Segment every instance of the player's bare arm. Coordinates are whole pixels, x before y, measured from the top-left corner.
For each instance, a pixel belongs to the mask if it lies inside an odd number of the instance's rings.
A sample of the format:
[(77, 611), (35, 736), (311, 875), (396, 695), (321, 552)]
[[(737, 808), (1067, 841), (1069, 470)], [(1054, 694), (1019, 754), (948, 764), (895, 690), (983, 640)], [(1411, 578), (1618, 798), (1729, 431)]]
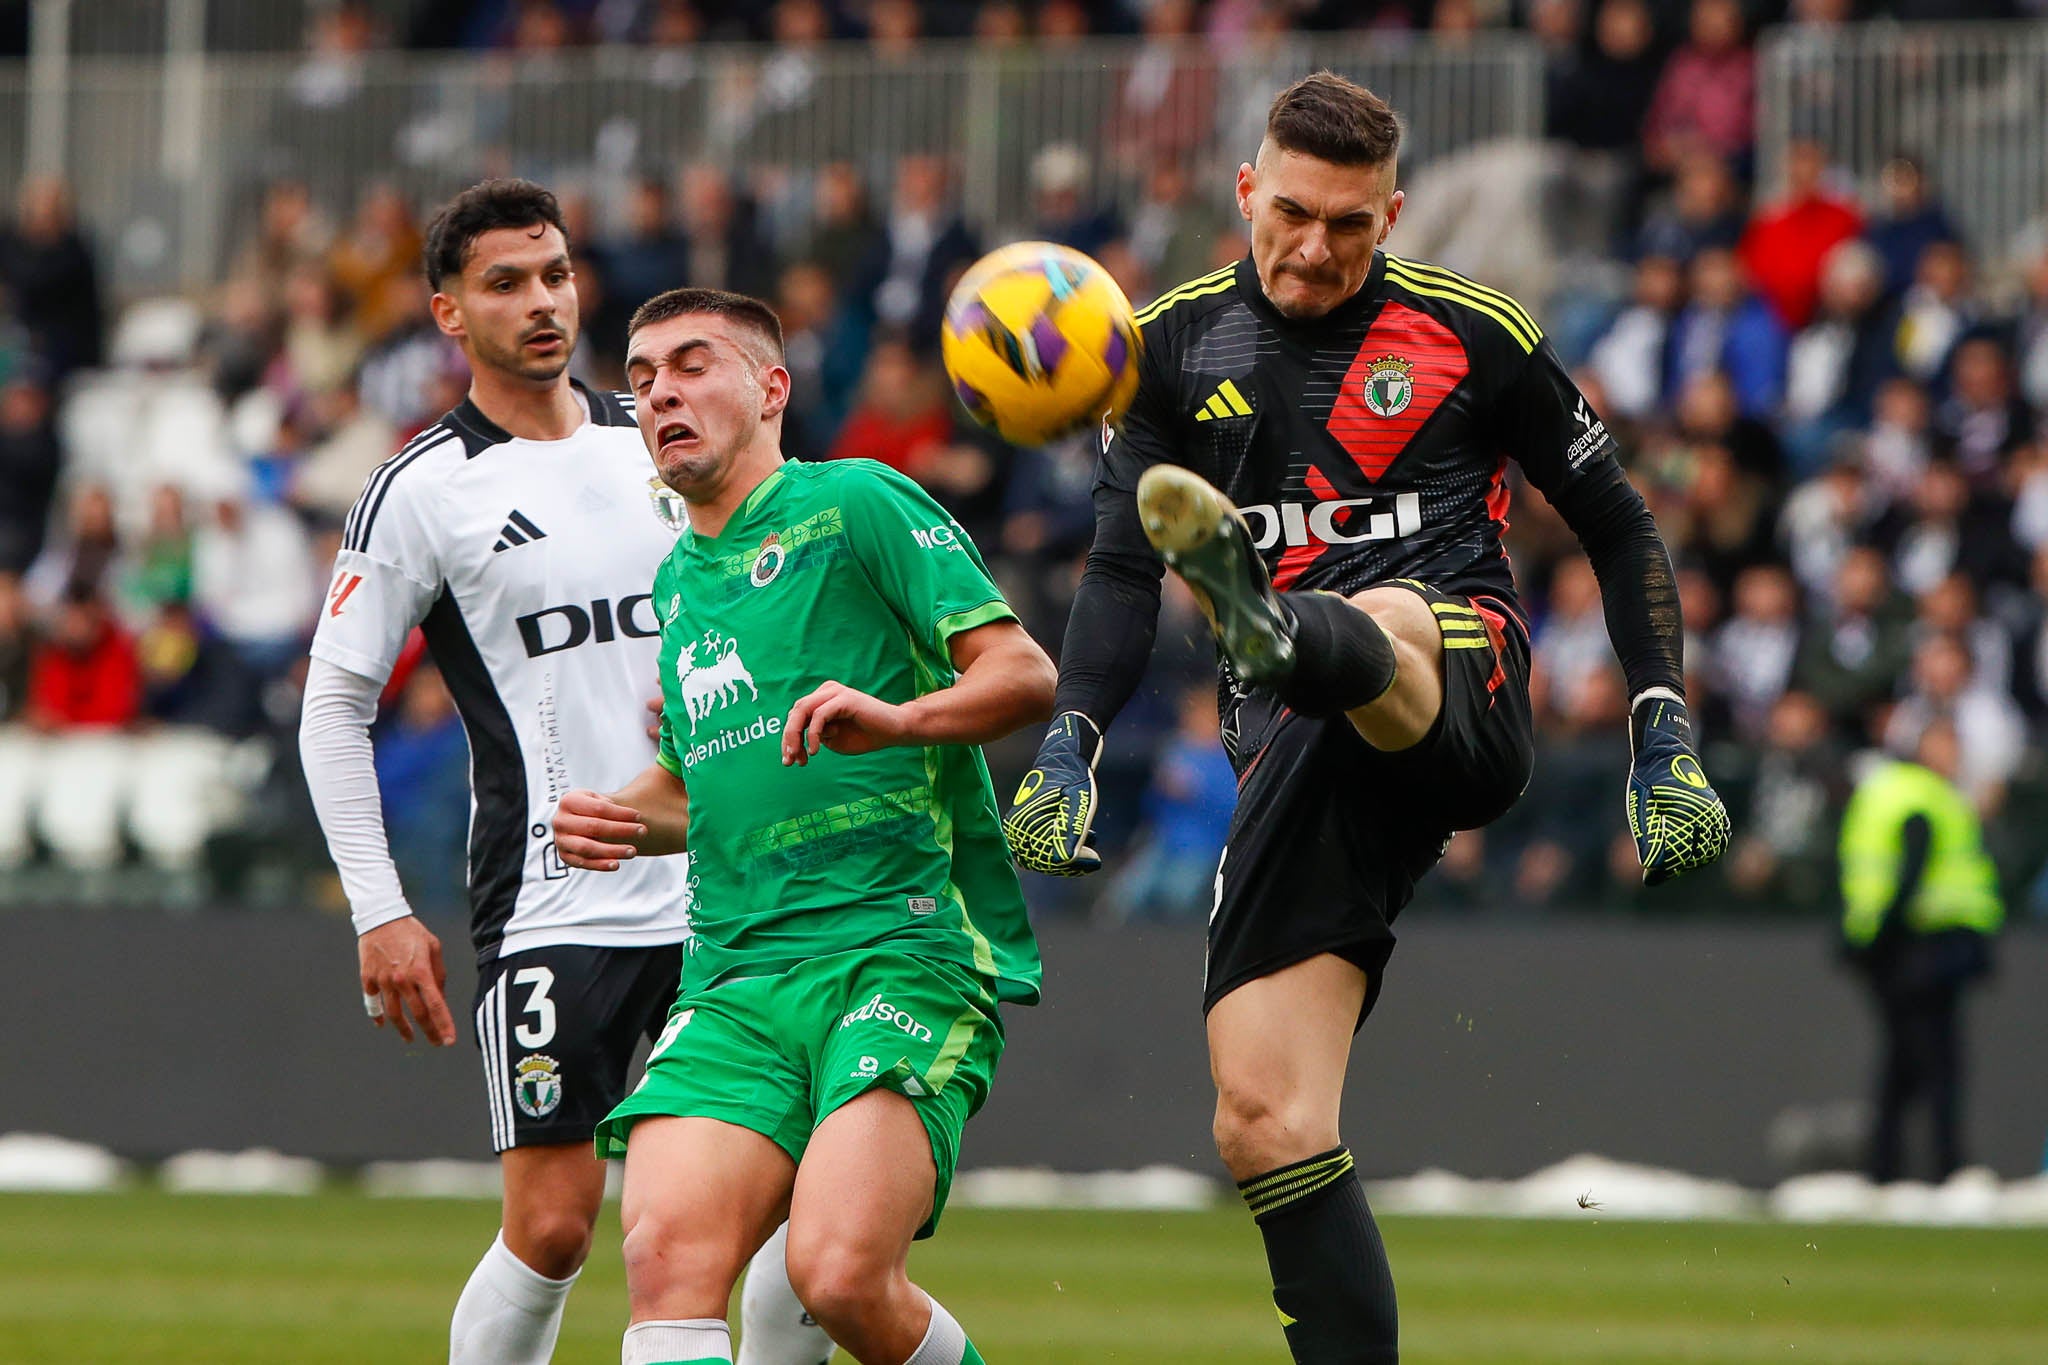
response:
[(452, 1046), (458, 1035), (445, 999), (446, 971), (438, 938), (415, 917), (409, 915), (366, 931), (358, 939), (361, 986), (366, 1002), (375, 999), (379, 1006), (369, 1016), (380, 1029), (389, 1021), (405, 1042), (413, 1042), (415, 1025), (434, 1046)]
[(623, 862), (638, 856), (666, 856), (687, 850), (689, 799), (684, 782), (659, 764), (651, 765), (619, 791), (608, 795), (585, 789), (575, 789), (562, 796), (552, 823), (558, 852), (569, 866), (591, 871), (617, 871)]
[(952, 637), (948, 649), (959, 676), (953, 685), (902, 704), (888, 703), (836, 681), (829, 681), (795, 703), (783, 729), (783, 763), (802, 766), (823, 747), (849, 756), (895, 745), (985, 744), (1049, 716), (1057, 674), (1051, 659), (1016, 621), (1000, 621), (977, 626)]

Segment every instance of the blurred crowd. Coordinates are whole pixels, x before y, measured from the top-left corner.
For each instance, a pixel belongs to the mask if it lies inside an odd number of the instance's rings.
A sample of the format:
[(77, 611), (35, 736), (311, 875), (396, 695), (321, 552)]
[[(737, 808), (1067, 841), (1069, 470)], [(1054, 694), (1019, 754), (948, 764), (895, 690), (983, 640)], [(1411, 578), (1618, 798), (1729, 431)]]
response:
[[(640, 36), (866, 38), (973, 32), (994, 43), (1120, 30), (1228, 44), (1249, 27), (1364, 23), (1453, 33), (1493, 23), (1527, 24), (1546, 47), (1549, 136), (1595, 159), (1611, 193), (1591, 246), (1606, 267), (1529, 304), (1615, 434), (1679, 564), (1693, 709), (1739, 836), (1729, 860), (1681, 889), (1641, 901), (1622, 817), (1626, 702), (1589, 567), (1540, 496), (1517, 489), (1509, 545), (1535, 628), (1539, 760), (1530, 794), (1499, 826), (1457, 838), (1423, 898), (1473, 909), (1708, 904), (1773, 912), (1832, 909), (1834, 836), (1859, 751), (1909, 748), (1930, 722), (1950, 720), (2015, 905), (2048, 914), (2039, 831), (2048, 813), (2048, 240), (1968, 242), (1909, 147), (1870, 186), (1851, 184), (1817, 142), (1795, 142), (1776, 184), (1756, 183), (1751, 62), (1757, 15), (1732, 0), (1353, 0), (1349, 3), (910, 3), (479, 2), (426, 7), (440, 28), (394, 36), (371, 5), (322, 9), (315, 44), (584, 42)], [(210, 889), (303, 899), (323, 858), (291, 752), (303, 658), (343, 519), (369, 470), (463, 395), (461, 356), (433, 329), (418, 261), (425, 205), (380, 182), (338, 201), (303, 178), (270, 177), (205, 297), (111, 301), (102, 283), (100, 226), (78, 221), (61, 181), (28, 181), (0, 238), (0, 729), (19, 736), (200, 731), (248, 753), (238, 817), (202, 850)], [(642, 298), (682, 281), (761, 293), (781, 310), (795, 385), (784, 438), (797, 459), (879, 458), (922, 482), (972, 534), (1035, 635), (1056, 646), (1092, 530), (1092, 436), (1032, 450), (1006, 447), (966, 421), (936, 365), (937, 322), (950, 284), (981, 251), (1020, 236), (1058, 240), (1098, 256), (1139, 304), (1246, 249), (1226, 192), (1233, 165), (1189, 155), (1212, 142), (1215, 92), (1136, 65), (1097, 135), (1031, 149), (1026, 219), (978, 224), (962, 210), (961, 167), (938, 149), (827, 159), (796, 178), (685, 157), (610, 181), (562, 180), (586, 328), (576, 372), (592, 385), (617, 386), (625, 319)], [(1235, 787), (1218, 745), (1207, 628), (1170, 577), (1152, 677), (1109, 736), (1099, 834), (1113, 870), (1088, 883), (1030, 888), (1041, 913), (1200, 922)], [(377, 743), (388, 817), (418, 905), (456, 911), (467, 761), (459, 723), (430, 664), (406, 663), (393, 683)], [(1917, 18), (1921, 4), (1796, 0), (1760, 17), (1819, 27), (1874, 13)], [(1029, 756), (1028, 736), (993, 753), (1000, 788)]]
[[(607, 44), (786, 41), (791, 28), (784, 12), (796, 7), (819, 12), (825, 38), (890, 42), (906, 29), (935, 38), (986, 37), (1018, 30), (1052, 39), (1137, 33), (1147, 28), (1162, 0), (839, 0), (796, 6), (774, 0), (309, 0), (302, 7), (316, 26), (340, 30), (332, 39), (366, 50), (545, 50)], [(1225, 40), (1266, 23), (1304, 32), (1370, 30), (1391, 35), (1427, 33), (1452, 40), (1487, 28), (1540, 28), (1544, 0), (1210, 0), (1180, 7), (1195, 12), (1193, 31)], [(2022, 18), (2044, 12), (2039, 0), (1756, 0), (1743, 6), (1751, 24), (1776, 24), (1811, 10), (1860, 19), (1913, 21)], [(236, 48), (234, 5), (210, 20), (208, 40), (219, 48)], [(1689, 0), (1650, 0), (1660, 28), (1682, 28)], [(27, 34), (0, 17), (0, 43), (23, 45)], [(249, 39), (272, 34), (273, 22), (252, 28)]]

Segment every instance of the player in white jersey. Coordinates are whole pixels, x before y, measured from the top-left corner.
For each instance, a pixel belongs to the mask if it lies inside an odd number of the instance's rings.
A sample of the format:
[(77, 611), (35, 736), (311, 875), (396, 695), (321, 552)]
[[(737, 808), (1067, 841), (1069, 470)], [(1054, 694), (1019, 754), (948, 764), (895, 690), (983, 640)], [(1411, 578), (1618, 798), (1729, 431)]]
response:
[[(468, 897), (479, 976), (474, 1018), (505, 1189), (501, 1232), (460, 1295), (451, 1326), (451, 1361), (471, 1365), (523, 1365), (551, 1358), (564, 1299), (589, 1250), (605, 1177), (591, 1140), (595, 1125), (623, 1095), (636, 1041), (657, 1034), (674, 999), (688, 926), (689, 870), (678, 860), (651, 859), (605, 879), (570, 870), (555, 850), (549, 827), (556, 798), (573, 787), (615, 788), (648, 765), (654, 745), (629, 719), (657, 686), (658, 623), (649, 592), (676, 533), (634, 421), (631, 396), (591, 391), (567, 377), (580, 317), (565, 229), (554, 196), (528, 181), (498, 180), (478, 185), (451, 200), (430, 226), (425, 251), (435, 321), (470, 360), (468, 398), (376, 469), (350, 515), (311, 652), (300, 738), (308, 783), (353, 912), (366, 1013), (410, 1041), (416, 1026), (437, 1046), (456, 1042), (438, 939), (412, 915), (387, 848), (368, 732), (381, 690), (412, 628), (420, 627), (464, 721), (472, 759)], [(790, 1293), (779, 1241), (770, 1243), (749, 1273), (745, 1344), (750, 1365), (821, 1365), (832, 1346)]]

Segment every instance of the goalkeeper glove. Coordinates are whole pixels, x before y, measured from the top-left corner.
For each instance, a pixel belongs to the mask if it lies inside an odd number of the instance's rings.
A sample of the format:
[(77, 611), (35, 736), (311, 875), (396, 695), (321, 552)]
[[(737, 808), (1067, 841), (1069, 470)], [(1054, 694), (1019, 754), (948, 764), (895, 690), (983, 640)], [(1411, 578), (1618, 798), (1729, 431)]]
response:
[(1725, 806), (1709, 784), (1694, 749), (1686, 706), (1674, 693), (1662, 688), (1645, 692), (1631, 711), (1632, 766), (1627, 789), (1627, 818), (1642, 867), (1644, 885), (1655, 885), (1713, 862), (1725, 851), (1731, 839), (1731, 823)]
[(1051, 875), (1078, 876), (1099, 870), (1102, 858), (1087, 844), (1096, 804), (1094, 766), (1102, 746), (1102, 732), (1086, 715), (1070, 710), (1054, 717), (1032, 767), (1021, 783), (1003, 827), (1016, 862), (1025, 869)]

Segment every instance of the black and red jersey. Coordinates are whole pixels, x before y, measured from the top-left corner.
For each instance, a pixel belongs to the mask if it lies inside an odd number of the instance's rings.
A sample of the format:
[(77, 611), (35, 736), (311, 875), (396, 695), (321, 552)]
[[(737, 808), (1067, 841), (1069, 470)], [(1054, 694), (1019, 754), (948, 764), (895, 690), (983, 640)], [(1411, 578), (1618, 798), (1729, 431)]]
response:
[(1600, 575), (1611, 629), (1634, 695), (1648, 685), (1678, 686), (1678, 615), (1669, 561), (1645, 507), (1620, 470), (1615, 443), (1527, 311), (1510, 297), (1443, 268), (1378, 252), (1360, 292), (1322, 318), (1288, 319), (1267, 301), (1250, 257), (1169, 291), (1137, 314), (1145, 343), (1138, 391), (1120, 429), (1107, 434), (1096, 487), (1097, 533), (1062, 659), (1061, 705), (1107, 721), (1135, 685), (1122, 636), (1141, 625), (1128, 611), (1155, 614), (1160, 565), (1136, 520), (1135, 490), (1142, 471), (1160, 461), (1185, 465), (1224, 491), (1245, 515), (1277, 588), (1354, 592), (1394, 578), (1416, 578), (1448, 593), (1492, 597), (1520, 618), (1517, 590), (1502, 538), (1508, 523), (1507, 463), (1515, 460), (1579, 535)]
[(1361, 291), (1327, 316), (1310, 322), (1290, 321), (1268, 303), (1249, 258), (1167, 293), (1139, 314), (1146, 345), (1140, 387), (1122, 428), (1105, 449), (1100, 479), (1117, 492), (1133, 492), (1142, 470), (1159, 461), (1186, 465), (1223, 490), (1245, 514), (1278, 588), (1353, 592), (1385, 580), (1411, 576), (1454, 594), (1484, 593), (1514, 606), (1515, 586), (1502, 541), (1508, 515), (1507, 462), (1516, 458), (1535, 486), (1554, 496), (1592, 463), (1613, 461), (1617, 449), (1527, 312), (1508, 296), (1446, 270), (1380, 252)]

